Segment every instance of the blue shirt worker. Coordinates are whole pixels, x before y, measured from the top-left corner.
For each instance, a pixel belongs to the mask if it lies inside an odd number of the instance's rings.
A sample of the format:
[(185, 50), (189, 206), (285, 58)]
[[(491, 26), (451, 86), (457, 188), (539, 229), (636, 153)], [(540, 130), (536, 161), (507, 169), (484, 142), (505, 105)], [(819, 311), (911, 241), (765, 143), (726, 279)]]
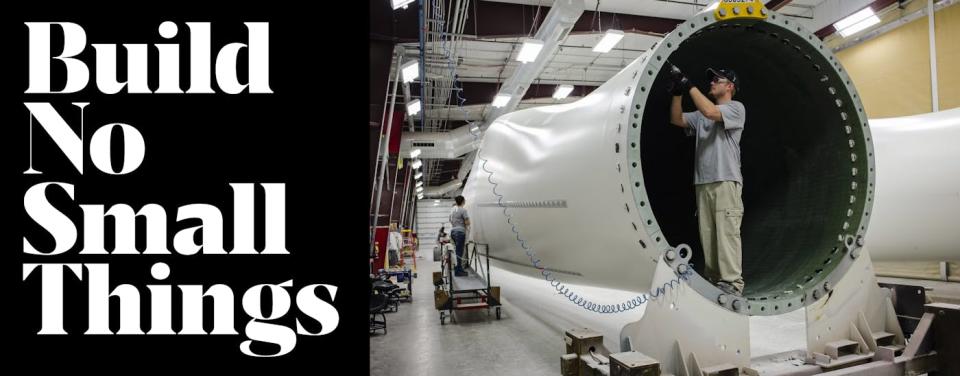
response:
[[(677, 68), (671, 65), (672, 82), (671, 86), (672, 98), (669, 123), (684, 129), (685, 133), (696, 138), (694, 180), (698, 211), (699, 232), (705, 259), (704, 276), (726, 293), (742, 296), (745, 283), (742, 277), (742, 253), (741, 226), (744, 210), (742, 199), (742, 188), (743, 180), (741, 172), (740, 143), (745, 121), (745, 108), (743, 104), (732, 99), (740, 86), (736, 73), (728, 69), (707, 69), (708, 77), (712, 77), (709, 94), (713, 101), (709, 99)], [(696, 106), (697, 111), (683, 113), (681, 104), (683, 92), (688, 93)]]

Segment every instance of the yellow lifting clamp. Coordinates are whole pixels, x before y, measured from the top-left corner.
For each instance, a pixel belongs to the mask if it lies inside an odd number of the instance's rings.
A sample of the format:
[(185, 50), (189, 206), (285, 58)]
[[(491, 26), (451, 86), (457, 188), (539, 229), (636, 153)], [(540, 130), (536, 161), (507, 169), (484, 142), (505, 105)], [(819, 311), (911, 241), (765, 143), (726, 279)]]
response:
[(769, 12), (760, 0), (723, 0), (715, 3), (714, 16), (717, 21), (735, 19), (766, 19)]

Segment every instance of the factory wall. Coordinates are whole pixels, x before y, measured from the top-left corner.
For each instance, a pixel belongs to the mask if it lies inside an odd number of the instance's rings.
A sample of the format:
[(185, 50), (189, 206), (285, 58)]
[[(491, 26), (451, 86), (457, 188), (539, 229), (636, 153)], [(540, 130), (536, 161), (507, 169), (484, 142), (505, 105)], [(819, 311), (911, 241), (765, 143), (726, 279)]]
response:
[(455, 200), (447, 199), (436, 200), (432, 199), (425, 199), (423, 200), (417, 200), (417, 220), (416, 229), (420, 246), (418, 252), (424, 255), (432, 255), (432, 251), (436, 243), (438, 232), (441, 226), (445, 227), (445, 232), (449, 234), (451, 226), (448, 219)]
[(954, 5), (935, 13), (935, 32), (937, 36), (936, 43), (939, 95), (939, 105), (941, 110), (951, 108), (960, 107), (960, 6)]
[[(883, 118), (918, 114), (930, 112), (932, 108), (930, 57), (927, 16), (918, 19), (875, 38), (838, 52), (837, 56), (853, 80), (860, 94), (869, 118)], [(941, 110), (960, 106), (960, 36), (960, 6), (953, 5), (935, 13), (935, 27), (938, 77), (939, 105)], [(884, 17), (884, 21), (911, 13), (925, 6), (926, 1), (915, 1), (904, 10), (891, 12)]]

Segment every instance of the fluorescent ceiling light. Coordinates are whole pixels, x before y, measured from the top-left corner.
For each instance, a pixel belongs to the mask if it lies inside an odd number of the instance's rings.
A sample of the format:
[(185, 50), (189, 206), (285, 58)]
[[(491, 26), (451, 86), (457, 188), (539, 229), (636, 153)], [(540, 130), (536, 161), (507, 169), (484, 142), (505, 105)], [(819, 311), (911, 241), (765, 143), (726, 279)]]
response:
[(417, 158), (421, 153), (421, 149), (418, 148), (416, 149), (411, 150), (410, 154), (410, 158)]
[(841, 20), (836, 22), (833, 26), (841, 36), (845, 38), (864, 30), (869, 27), (880, 23), (880, 20), (870, 7), (866, 7), (856, 13), (852, 14)]
[(876, 24), (880, 23), (879, 17), (872, 16), (860, 22), (840, 31), (841, 37), (847, 37), (851, 35), (855, 34)]
[(401, 69), (402, 75), (402, 79), (404, 83), (408, 83), (414, 81), (419, 75), (419, 65), (417, 60), (410, 60), (402, 65)]
[(417, 169), (421, 167), (422, 163), (420, 159), (414, 159), (412, 163), (411, 162), (411, 166), (413, 169)]
[(556, 89), (554, 95), (553, 93), (553, 98), (558, 100), (566, 98), (572, 91), (574, 87), (571, 85), (559, 85)]
[(423, 182), (421, 181), (417, 181), (416, 186), (417, 187), (421, 187), (423, 184)]
[[(876, 24), (880, 23), (880, 19), (874, 14), (870, 14), (870, 15), (863, 19), (845, 28), (839, 30), (840, 35), (845, 38), (851, 35), (855, 34)], [(865, 10), (870, 10), (870, 8), (866, 8)]]
[(866, 7), (866, 8), (854, 13), (835, 23), (834, 22), (834, 27), (838, 30), (845, 29), (869, 17), (875, 15), (873, 11), (870, 7)]
[(440, 200), (436, 200), (433, 202), (437, 203), (440, 203)]
[(416, 190), (418, 193), (422, 193), (424, 189), (423, 187), (417, 187)]
[(604, 53), (608, 52), (623, 38), (624, 34), (622, 30), (609, 29), (611, 30), (607, 30), (604, 36), (596, 46), (594, 47), (593, 52), (597, 52)]
[(412, 3), (415, 0), (391, 0), (394, 11), (400, 8), (406, 8), (408, 4)]
[(418, 98), (406, 104), (408, 115), (413, 116), (420, 112), (421, 108), (421, 102)]
[(525, 39), (522, 46), (520, 51), (517, 56), (516, 60), (525, 63), (535, 61), (540, 52), (544, 46), (544, 42), (534, 39)]
[(494, 107), (499, 107), (497, 108), (503, 107), (510, 101), (511, 97), (510, 95), (504, 94), (499, 94), (497, 95), (496, 95), (492, 103), (493, 108)]
[(418, 199), (422, 199), (425, 197), (421, 194), (418, 194), (417, 197)]
[(414, 176), (415, 179), (420, 179), (422, 176), (423, 175), (422, 172), (417, 172)]

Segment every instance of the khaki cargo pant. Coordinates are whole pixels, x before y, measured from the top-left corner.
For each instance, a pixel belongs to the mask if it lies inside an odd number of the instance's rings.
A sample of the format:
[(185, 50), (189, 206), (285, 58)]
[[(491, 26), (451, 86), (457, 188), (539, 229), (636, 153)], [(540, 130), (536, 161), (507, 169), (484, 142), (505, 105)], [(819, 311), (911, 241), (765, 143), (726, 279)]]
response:
[(742, 275), (742, 255), (741, 226), (743, 214), (742, 191), (742, 183), (730, 181), (696, 185), (696, 190), (700, 235), (704, 251), (705, 265), (705, 277), (712, 282), (722, 280), (730, 283), (742, 291), (744, 286)]

